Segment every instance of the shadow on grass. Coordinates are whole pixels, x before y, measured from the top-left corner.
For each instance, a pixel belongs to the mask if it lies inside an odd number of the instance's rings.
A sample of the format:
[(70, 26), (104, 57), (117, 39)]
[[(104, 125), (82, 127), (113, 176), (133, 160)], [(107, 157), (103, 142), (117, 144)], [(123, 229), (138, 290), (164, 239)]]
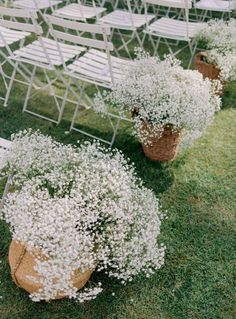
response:
[[(119, 130), (113, 147), (122, 151), (125, 157), (135, 164), (137, 173), (147, 187), (153, 189), (157, 194), (165, 191), (172, 185), (174, 178), (172, 167), (173, 163), (160, 163), (154, 162), (145, 157), (140, 142), (136, 140), (134, 136), (132, 136), (132, 127), (123, 125)], [(48, 134), (63, 143), (71, 143), (76, 145), (80, 142), (91, 140), (85, 136), (75, 131), (65, 134), (69, 130), (70, 122), (64, 118), (58, 126), (52, 123), (22, 112), (21, 107), (22, 107), (21, 102), (16, 102), (14, 107), (5, 108), (0, 109), (0, 117), (1, 137), (9, 139), (11, 134), (27, 128), (39, 129), (44, 134)], [(111, 139), (112, 134), (111, 129), (104, 126), (101, 130), (93, 126), (89, 126), (87, 123), (79, 124), (79, 128), (104, 139)], [(180, 166), (182, 161), (177, 160)]]
[(223, 97), (222, 98), (222, 109), (236, 108), (236, 102), (235, 104), (236, 96), (236, 81), (232, 82), (229, 82), (226, 86)]
[[(165, 265), (154, 275), (149, 280), (141, 275), (136, 278), (134, 283), (123, 286), (112, 279), (107, 278), (103, 273), (95, 273), (90, 281), (103, 283), (104, 291), (93, 301), (83, 304), (79, 304), (68, 299), (55, 301), (48, 303), (44, 302), (36, 303), (30, 301), (26, 292), (17, 288), (11, 280), (8, 265), (4, 262), (3, 270), (6, 274), (4, 281), (4, 297), (11, 300), (8, 305), (5, 299), (5, 305), (10, 313), (4, 319), (13, 318), (13, 311), (16, 319), (73, 319), (91, 319), (148, 318), (148, 313), (152, 312), (152, 318), (160, 310), (171, 318), (220, 318), (224, 312), (226, 318), (230, 318), (233, 308), (232, 270), (235, 251), (233, 246), (235, 234), (229, 224), (220, 223), (212, 214), (203, 214), (203, 209), (209, 206), (208, 202), (199, 201), (199, 205), (185, 190), (189, 189), (196, 190), (197, 185), (190, 181), (188, 185), (182, 184), (174, 197), (179, 204), (169, 221), (165, 222), (165, 242), (167, 249)], [(212, 204), (211, 212), (215, 211)], [(143, 310), (144, 317), (140, 316)], [(131, 303), (134, 298), (135, 304)], [(135, 303), (139, 304), (138, 309)], [(202, 189), (202, 194), (206, 191)]]

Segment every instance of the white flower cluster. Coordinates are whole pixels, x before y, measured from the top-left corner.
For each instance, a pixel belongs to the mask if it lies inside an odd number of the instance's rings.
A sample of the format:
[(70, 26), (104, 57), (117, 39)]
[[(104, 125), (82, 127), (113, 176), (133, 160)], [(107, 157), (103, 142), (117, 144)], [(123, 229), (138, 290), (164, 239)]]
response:
[(208, 63), (212, 63), (217, 66), (220, 70), (220, 79), (223, 81), (235, 81), (236, 79), (236, 50), (233, 52), (227, 52), (229, 53), (222, 55), (224, 54), (219, 53), (216, 49), (211, 49), (213, 50), (208, 51), (207, 57), (207, 61)]
[(79, 291), (76, 296), (76, 300), (80, 302), (81, 303), (86, 302), (84, 301), (89, 301), (93, 299), (96, 299), (97, 295), (101, 293), (103, 290), (100, 285), (99, 283), (97, 287), (87, 288), (86, 287), (83, 291)]
[(158, 57), (151, 57), (147, 54), (141, 51), (133, 65), (124, 71), (124, 76), (120, 82), (114, 85), (111, 92), (104, 91), (102, 96), (98, 94), (95, 99), (96, 110), (102, 112), (110, 106), (116, 107), (121, 114), (126, 110), (135, 111), (136, 115), (134, 119), (135, 128), (137, 135), (141, 138), (144, 143), (148, 141), (143, 128), (143, 122), (147, 123), (151, 125), (153, 129), (153, 135), (161, 135), (165, 126), (170, 125), (174, 131), (181, 131), (185, 141), (190, 139), (192, 140), (200, 136), (212, 121), (214, 117), (215, 112), (220, 109), (220, 98), (215, 94), (220, 87), (219, 81), (210, 82), (207, 78), (205, 81), (199, 71), (185, 70), (180, 66), (180, 61), (168, 55), (162, 62)]
[[(47, 187), (57, 191), (57, 193), (64, 194), (67, 192), (70, 181), (73, 180), (73, 169), (76, 169), (76, 164), (78, 159), (72, 145), (63, 145), (58, 143), (49, 136), (45, 136), (36, 131), (35, 132), (30, 129), (12, 135), (12, 151), (5, 154), (4, 158), (4, 162), (8, 163), (6, 168), (3, 170), (3, 174), (6, 173), (11, 176), (15, 187), (21, 186), (23, 182), (33, 178), (39, 176), (44, 180), (44, 183)], [(50, 185), (48, 184), (50, 180)]]
[(149, 276), (162, 266), (164, 262), (165, 247), (157, 242), (160, 230), (162, 216), (158, 199), (154, 196), (153, 192), (143, 186), (141, 180), (136, 177), (133, 166), (128, 164), (121, 153), (117, 151), (108, 152), (96, 144), (89, 144), (78, 147), (67, 146), (57, 143), (50, 138), (44, 136), (37, 132), (21, 132), (14, 137), (12, 151), (7, 155), (8, 167), (8, 173), (13, 174), (13, 180), (17, 187), (13, 192), (8, 194), (3, 209), (2, 218), (10, 224), (14, 239), (27, 245), (28, 249), (34, 252), (39, 249), (44, 258), (38, 255), (36, 269), (40, 276), (39, 280), (43, 287), (40, 291), (32, 296), (33, 300), (52, 299), (61, 294), (83, 301), (94, 298), (103, 289), (99, 286), (78, 294), (73, 286), (71, 275), (78, 269), (83, 272), (89, 269), (105, 272), (108, 276), (117, 278), (123, 283), (132, 280), (134, 276), (141, 272)]
[(218, 20), (211, 20), (200, 30), (196, 36), (201, 45), (208, 53), (207, 61), (216, 65), (221, 69), (221, 79), (225, 81), (230, 80), (236, 80), (236, 20), (232, 18), (228, 21)]

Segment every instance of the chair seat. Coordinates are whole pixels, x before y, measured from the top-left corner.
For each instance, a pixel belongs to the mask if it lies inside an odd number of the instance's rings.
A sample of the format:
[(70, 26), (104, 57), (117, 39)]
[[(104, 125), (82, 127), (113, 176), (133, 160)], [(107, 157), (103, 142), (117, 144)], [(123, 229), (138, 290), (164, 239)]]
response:
[[(10, 45), (25, 38), (27, 36), (31, 34), (27, 32), (25, 32), (17, 31), (13, 30), (0, 26), (0, 33), (2, 34), (3, 38), (0, 35), (0, 47), (2, 47), (2, 48), (6, 46), (7, 45), (5, 44)], [(4, 42), (3, 40), (4, 37)]]
[[(109, 66), (108, 59), (106, 53), (100, 51), (95, 49), (91, 49), (84, 54), (84, 55), (68, 66), (68, 70), (67, 74), (71, 76), (88, 82), (97, 84), (104, 87), (111, 87), (112, 83), (112, 79), (109, 70)], [(132, 61), (119, 58), (111, 56), (112, 69), (115, 83), (122, 77), (125, 67), (133, 63)]]
[[(58, 66), (62, 65), (62, 62), (60, 54), (58, 50), (58, 46), (59, 46), (65, 63), (71, 59), (78, 55), (82, 52), (86, 50), (84, 47), (77, 46), (60, 43), (50, 39), (42, 38), (43, 41), (37, 40), (30, 44), (20, 49), (13, 52), (13, 58), (18, 61), (22, 61), (34, 65), (38, 66), (42, 66), (49, 68), (53, 68), (52, 66)], [(52, 65), (51, 66), (48, 60), (50, 59)], [(46, 56), (45, 50), (47, 52)], [(44, 45), (45, 51), (43, 48)], [(49, 59), (47, 57), (48, 54)]]
[(177, 20), (169, 18), (160, 18), (160, 19), (149, 25), (145, 32), (150, 34), (167, 38), (171, 39), (184, 40), (188, 41), (189, 39), (193, 38), (196, 33), (206, 24), (202, 23), (194, 22), (189, 22), (188, 25), (188, 33), (187, 30), (187, 23), (184, 21)]
[(82, 20), (91, 19), (96, 17), (99, 16), (107, 10), (104, 8), (100, 8), (96, 7), (96, 8), (90, 6), (86, 6), (77, 4), (71, 4), (69, 5), (54, 11), (53, 15), (58, 17), (67, 19), (76, 20)]
[(56, 6), (64, 1), (60, 0), (35, 0), (37, 1), (29, 0), (17, 0), (13, 2), (13, 6), (17, 8), (32, 9), (37, 9), (41, 10)]
[(128, 12), (120, 10), (116, 10), (106, 15), (100, 19), (99, 18), (99, 23), (104, 23), (109, 25), (114, 28), (117, 28), (126, 30), (135, 29), (139, 28), (143, 26), (148, 22), (155, 18), (155, 15), (151, 15), (137, 14), (132, 13), (132, 14)]
[(200, 0), (200, 1), (195, 3), (194, 7), (198, 9), (205, 10), (215, 11), (224, 12), (229, 12), (235, 9), (236, 9), (236, 2), (234, 1), (216, 0)]

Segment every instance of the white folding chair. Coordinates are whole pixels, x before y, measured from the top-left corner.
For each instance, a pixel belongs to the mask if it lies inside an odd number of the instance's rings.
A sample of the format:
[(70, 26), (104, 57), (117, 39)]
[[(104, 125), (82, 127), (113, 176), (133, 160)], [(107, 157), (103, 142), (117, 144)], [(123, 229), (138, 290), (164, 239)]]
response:
[[(101, 94), (101, 91), (105, 88), (111, 88), (113, 84), (121, 78), (125, 67), (134, 62), (111, 56), (110, 53), (113, 49), (113, 44), (108, 39), (111, 33), (110, 27), (101, 25), (82, 23), (62, 19), (52, 16), (46, 16), (49, 25), (52, 30), (52, 33), (57, 41), (65, 41), (74, 43), (78, 45), (85, 45), (89, 50), (83, 55), (75, 60), (72, 64), (64, 65), (65, 70), (64, 74), (70, 78), (64, 98), (66, 101), (68, 91), (73, 89), (75, 97), (77, 93), (77, 98), (75, 102), (76, 107), (71, 124), (70, 130), (74, 130), (93, 138), (103, 141), (111, 146), (114, 142), (119, 125), (121, 119), (128, 120), (114, 113), (105, 113), (113, 131), (111, 140), (106, 140), (81, 129), (78, 129), (76, 121), (79, 116), (79, 112), (82, 108), (93, 110), (94, 104), (93, 99), (86, 94), (86, 86), (91, 84), (95, 87), (97, 92)], [(65, 32), (57, 31), (58, 27), (65, 28), (84, 34), (82, 36), (73, 35)], [(103, 40), (97, 40), (88, 36), (94, 34), (102, 36)]]
[(54, 11), (53, 14), (55, 16), (66, 19), (78, 21), (82, 21), (87, 22), (87, 20), (97, 18), (95, 19), (99, 19), (101, 16), (106, 10), (105, 8), (99, 7), (96, 6), (95, 1), (92, 1), (91, 5), (83, 5), (80, 0), (77, 0), (76, 3), (72, 3), (65, 6)]
[[(18, 31), (14, 29), (14, 24), (11, 23), (12, 18), (16, 19), (18, 18), (29, 19), (33, 13), (30, 13), (29, 11), (14, 9), (10, 9), (6, 7), (0, 7), (0, 55), (1, 59), (0, 68), (0, 76), (3, 81), (3, 86), (6, 92), (10, 89), (9, 84), (9, 77), (4, 71), (4, 64), (10, 64), (15, 70), (16, 66), (15, 63), (10, 58), (12, 51), (11, 46), (17, 43), (21, 48), (24, 44), (26, 37), (31, 34), (25, 29), (23, 24), (21, 22), (22, 30)], [(19, 72), (23, 77), (25, 81), (28, 81), (29, 72), (24, 66), (20, 65), (18, 66)], [(0, 99), (4, 101), (4, 106), (7, 106), (7, 99), (5, 93), (4, 96), (1, 96)], [(26, 83), (18, 79), (17, 82)]]
[[(57, 41), (43, 37), (43, 29), (37, 22), (37, 13), (32, 13), (30, 21), (27, 23), (21, 23), (14, 21), (2, 21), (8, 26), (20, 30), (29, 31), (35, 34), (38, 38), (37, 40), (10, 53), (10, 59), (16, 63), (12, 73), (6, 96), (6, 104), (8, 100), (13, 83), (16, 78), (16, 75), (19, 70), (19, 65), (24, 65), (29, 68), (30, 76), (28, 80), (28, 88), (23, 107), (23, 111), (58, 124), (61, 120), (64, 109), (64, 105), (62, 96), (58, 95), (54, 85), (56, 81), (61, 81), (64, 87), (68, 84), (61, 74), (60, 68), (63, 64), (80, 55), (85, 49), (83, 47), (59, 43)], [(54, 102), (58, 113), (57, 119), (46, 116), (29, 109), (28, 106), (29, 99), (33, 97), (42, 90), (47, 90)], [(44, 83), (40, 78), (41, 84), (39, 87), (37, 85), (37, 74), (36, 72), (39, 68), (42, 72), (46, 81)], [(33, 88), (33, 83), (38, 88), (34, 93)], [(49, 103), (48, 107), (49, 109), (53, 106)], [(20, 16), (20, 11), (26, 11), (24, 10), (18, 10)]]
[[(5, 91), (5, 93), (3, 93), (3, 96), (0, 96), (0, 100), (4, 101), (4, 106), (8, 105), (7, 104), (6, 97), (6, 93), (9, 87), (9, 79), (8, 75), (4, 72), (4, 66), (8, 61), (9, 63), (9, 59), (5, 52), (2, 50), (6, 48), (5, 38), (8, 45), (9, 45), (22, 40), (27, 36), (27, 33), (23, 32), (16, 32), (12, 30), (5, 28), (0, 25), (0, 56), (4, 58), (3, 59), (0, 63), (0, 76), (2, 80), (3, 88)], [(11, 65), (14, 63), (10, 61)]]
[(118, 9), (102, 17), (99, 21), (100, 24), (109, 25), (112, 29), (112, 38), (113, 44), (118, 38), (121, 42), (120, 46), (115, 47), (114, 51), (118, 57), (120, 57), (123, 49), (130, 59), (131, 57), (130, 51), (129, 44), (135, 40), (141, 48), (143, 45), (143, 38), (142, 40), (139, 33), (148, 21), (149, 22), (155, 18), (155, 16), (150, 14), (146, 14), (137, 13), (137, 3), (129, 0), (124, 0), (127, 7), (126, 10), (122, 10)]
[[(155, 55), (162, 40), (167, 47), (168, 52), (176, 56), (187, 47), (189, 48), (190, 52), (190, 56), (189, 63), (188, 67), (190, 67), (194, 55), (196, 50), (197, 43), (193, 40), (195, 35), (204, 24), (197, 22), (189, 22), (189, 8), (192, 8), (191, 0), (144, 0), (145, 4), (145, 11), (147, 15), (148, 5), (150, 4), (154, 5), (165, 6), (169, 8), (176, 8), (184, 10), (184, 19), (182, 20), (180, 15), (176, 18), (169, 17), (168, 15), (160, 18), (151, 24), (147, 24), (146, 28), (144, 32), (148, 35), (153, 47)], [(179, 48), (180, 41), (188, 42), (185, 46)], [(178, 46), (174, 53), (173, 46)]]
[(227, 18), (229, 19), (231, 16), (233, 11), (236, 10), (236, 0), (201, 0), (197, 2), (195, 0), (194, 3), (194, 8), (201, 12), (197, 16), (198, 21), (203, 21), (214, 18), (214, 14), (217, 13), (221, 13), (220, 19)]
[(14, 0), (13, 3), (13, 7), (17, 8), (34, 10), (38, 11), (43, 14), (46, 13), (47, 10), (50, 9), (53, 11), (56, 7), (64, 1), (62, 0)]
[[(8, 140), (1, 138), (0, 139), (0, 170), (4, 168), (7, 163), (5, 161), (5, 156), (8, 151), (9, 151), (12, 146), (12, 142)], [(9, 190), (9, 189), (11, 182), (11, 178), (10, 175), (7, 179), (2, 197), (0, 200), (0, 213), (3, 206), (5, 198)]]

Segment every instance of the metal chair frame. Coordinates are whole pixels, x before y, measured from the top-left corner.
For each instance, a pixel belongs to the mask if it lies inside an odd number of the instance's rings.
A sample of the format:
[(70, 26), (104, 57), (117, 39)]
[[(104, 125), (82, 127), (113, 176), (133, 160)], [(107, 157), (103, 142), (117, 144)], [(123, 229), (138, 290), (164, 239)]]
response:
[[(88, 47), (88, 51), (69, 65), (63, 64), (64, 69), (64, 73), (70, 80), (68, 81), (64, 97), (64, 104), (68, 99), (68, 94), (71, 90), (76, 98), (73, 102), (76, 106), (70, 127), (70, 131), (74, 130), (91, 138), (99, 140), (107, 144), (111, 147), (114, 143), (118, 128), (121, 120), (129, 121), (129, 119), (110, 112), (102, 113), (108, 120), (113, 132), (112, 135), (111, 140), (106, 140), (98, 136), (93, 135), (86, 131), (78, 128), (76, 121), (80, 116), (81, 109), (88, 109), (93, 110), (94, 106), (93, 99), (87, 95), (86, 90), (87, 85), (93, 84), (98, 94), (101, 94), (101, 90), (105, 88), (111, 88), (115, 81), (120, 75), (119, 70), (119, 64), (124, 65), (130, 64), (130, 60), (124, 60), (116, 57), (112, 57), (110, 53), (113, 49), (113, 44), (108, 40), (111, 33), (110, 27), (106, 26), (74, 22), (69, 21), (51, 16), (47, 16), (48, 23), (52, 31), (51, 32), (55, 40), (71, 42)], [(56, 30), (58, 27), (67, 28), (78, 31), (81, 35), (81, 31), (83, 35), (78, 36)], [(88, 38), (85, 35), (89, 34), (99, 34), (104, 40), (98, 40), (93, 37)], [(116, 73), (114, 73), (113, 62), (116, 64)], [(100, 70), (104, 70), (104, 74), (98, 73)]]

